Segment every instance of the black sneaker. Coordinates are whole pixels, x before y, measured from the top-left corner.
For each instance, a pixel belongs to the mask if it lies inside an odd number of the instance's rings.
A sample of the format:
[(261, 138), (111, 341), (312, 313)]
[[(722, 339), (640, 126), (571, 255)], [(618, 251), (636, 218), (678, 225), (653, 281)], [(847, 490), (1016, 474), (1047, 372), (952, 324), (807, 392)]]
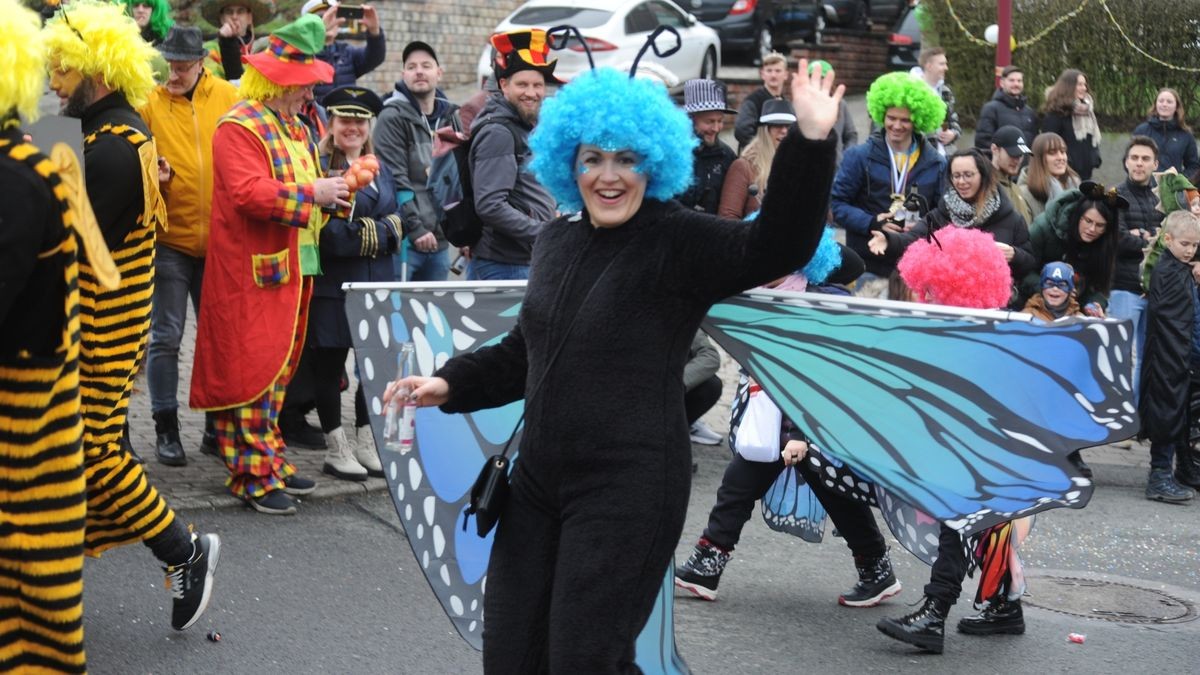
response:
[(982, 611), (975, 615), (962, 618), (957, 625), (958, 632), (975, 635), (1010, 634), (1022, 634), (1026, 631), (1021, 604), (1019, 599), (1014, 601), (1003, 600), (988, 604)]
[(281, 490), (274, 490), (260, 497), (248, 500), (248, 504), (258, 512), (274, 515), (291, 515), (296, 513), (296, 508), (295, 504), (291, 498)]
[(851, 589), (839, 596), (838, 601), (840, 605), (851, 607), (872, 607), (901, 592), (902, 586), (894, 574), (889, 555), (885, 552), (883, 556), (876, 558), (861, 558), (855, 555), (855, 565), (859, 579)]
[(300, 496), (307, 495), (313, 493), (317, 486), (315, 481), (297, 475), (293, 475), (284, 479), (284, 487), (283, 492), (289, 495)]
[(684, 565), (676, 568), (674, 582), (676, 586), (687, 591), (700, 598), (709, 601), (715, 601), (717, 594), (717, 589), (721, 575), (732, 555), (712, 544), (702, 537), (695, 547), (692, 554)]
[(1195, 495), (1195, 491), (1176, 482), (1170, 469), (1152, 469), (1149, 475), (1148, 482), (1145, 492), (1145, 497), (1150, 500), (1172, 503), (1182, 503), (1192, 500)]
[(920, 608), (913, 612), (898, 619), (885, 618), (877, 622), (877, 630), (892, 638), (910, 644), (927, 651), (940, 654), (944, 652), (944, 630), (949, 607), (926, 595)]
[(205, 610), (210, 600), (215, 570), (219, 561), (220, 549), (220, 540), (218, 535), (214, 534), (197, 535), (192, 533), (193, 556), (186, 563), (176, 566), (168, 566), (163, 568), (166, 575), (166, 585), (173, 597), (173, 603), (171, 624), (174, 629), (182, 631), (193, 625)]

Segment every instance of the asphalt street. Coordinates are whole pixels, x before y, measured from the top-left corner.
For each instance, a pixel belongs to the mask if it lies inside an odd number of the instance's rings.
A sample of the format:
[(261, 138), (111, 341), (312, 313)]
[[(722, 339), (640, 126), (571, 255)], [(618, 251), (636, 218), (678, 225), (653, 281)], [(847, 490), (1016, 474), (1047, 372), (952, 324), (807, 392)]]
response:
[[(680, 651), (696, 673), (1025, 672), (1127, 673), (1132, 669), (1163, 674), (1200, 672), (1200, 620), (1161, 625), (1134, 623), (1134, 616), (1170, 615), (1190, 606), (1191, 620), (1200, 604), (1200, 506), (1167, 506), (1142, 499), (1143, 468), (1098, 463), (1098, 489), (1089, 507), (1079, 511), (1056, 510), (1040, 517), (1024, 549), (1031, 584), (1026, 602), (1027, 635), (979, 638), (951, 633), (944, 656), (921, 654), (881, 635), (873, 626), (880, 617), (904, 614), (919, 597), (929, 569), (902, 550), (892, 549), (904, 592), (878, 609), (849, 609), (836, 605), (837, 593), (854, 581), (850, 555), (839, 538), (816, 545), (770, 531), (755, 514), (722, 580), (718, 602), (706, 603), (684, 595), (676, 598), (676, 635)], [(268, 517), (240, 508), (190, 510), (182, 516), (201, 530), (220, 533), (223, 546), (212, 605), (197, 624), (182, 634), (169, 629), (169, 599), (153, 557), (142, 546), (126, 546), (87, 563), (85, 574), (86, 636), (90, 670), (96, 673), (480, 673), (479, 656), (457, 637), (419, 572), (386, 491), (362, 495), (307, 501), (297, 517)], [(728, 454), (724, 447), (696, 447), (697, 472), (687, 526), (676, 555), (682, 560), (703, 527)], [(1089, 612), (1123, 621), (1087, 619), (1031, 606), (1031, 602)], [(951, 619), (964, 615), (975, 586), (970, 582)], [(1064, 590), (1049, 577), (1068, 577), (1086, 582)], [(1067, 641), (1071, 632), (1087, 635), (1084, 645)], [(219, 643), (205, 638), (210, 629), (222, 634)], [(1091, 581), (1116, 582), (1127, 586), (1092, 585)]]

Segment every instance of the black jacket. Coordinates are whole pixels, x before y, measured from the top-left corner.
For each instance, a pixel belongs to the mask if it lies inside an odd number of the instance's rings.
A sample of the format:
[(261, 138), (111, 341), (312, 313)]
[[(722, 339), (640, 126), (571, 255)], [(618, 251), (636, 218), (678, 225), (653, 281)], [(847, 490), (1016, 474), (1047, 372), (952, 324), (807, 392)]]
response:
[(1192, 278), (1191, 267), (1166, 252), (1154, 270), (1151, 281), (1146, 312), (1146, 337), (1138, 408), (1141, 419), (1141, 436), (1157, 443), (1187, 442), (1189, 387), (1196, 286)]
[[(1005, 193), (1000, 191), (1000, 205), (995, 213), (975, 229), (991, 234), (996, 242), (1011, 245), (1014, 249), (1014, 257), (1009, 263), (1014, 282), (1031, 272), (1036, 264), (1030, 242), (1028, 228), (1023, 217), (1016, 211)], [(916, 240), (926, 238), (930, 231), (936, 232), (946, 226), (954, 227), (943, 199), (926, 217), (921, 219), (910, 231), (899, 233), (885, 232), (888, 242), (887, 258), (897, 260), (906, 248)]]
[[(119, 247), (129, 233), (134, 230), (145, 208), (141, 163), (137, 149), (128, 141), (114, 134), (97, 134), (92, 142), (85, 142), (84, 159), (87, 193), (107, 246), (112, 251)], [(151, 134), (145, 123), (120, 92), (114, 92), (94, 103), (85, 110), (81, 118), (82, 133), (86, 138), (107, 125), (115, 127), (128, 126), (150, 138)]]
[(977, 122), (974, 146), (989, 155), (993, 135), (997, 129), (1008, 124), (1021, 129), (1027, 142), (1032, 142), (1038, 128), (1036, 112), (1028, 105), (1025, 96), (1013, 97), (998, 89), (991, 98), (982, 108)]
[[(1117, 186), (1117, 192), (1129, 202), (1130, 206), (1120, 217), (1121, 234), (1118, 245), (1118, 251), (1114, 278), (1113, 289), (1140, 294), (1144, 292), (1141, 281), (1140, 267), (1144, 256), (1144, 249), (1149, 241), (1153, 241), (1164, 215), (1154, 208), (1157, 200), (1149, 185), (1136, 185), (1127, 180)], [(1129, 234), (1129, 230), (1140, 230), (1149, 234), (1149, 240)]]
[(1133, 134), (1148, 136), (1154, 140), (1158, 148), (1158, 170), (1164, 170), (1174, 167), (1181, 174), (1190, 178), (1200, 169), (1200, 155), (1197, 150), (1197, 144), (1194, 136), (1189, 132), (1180, 128), (1174, 119), (1164, 120), (1153, 117), (1141, 123), (1134, 129)]
[(1066, 143), (1069, 166), (1079, 174), (1081, 181), (1090, 179), (1094, 168), (1098, 168), (1101, 164), (1101, 158), (1099, 148), (1094, 145), (1090, 134), (1082, 140), (1078, 140), (1075, 135), (1071, 114), (1066, 114), (1055, 112), (1048, 112), (1043, 115), (1041, 126), (1041, 132), (1052, 132), (1058, 134)]
[(694, 175), (693, 182), (683, 194), (678, 197), (679, 202), (687, 208), (716, 215), (726, 174), (736, 156), (732, 149), (719, 139), (715, 145), (709, 146), (702, 143), (694, 150)]
[(773, 96), (765, 87), (761, 86), (745, 98), (739, 107), (735, 122), (734, 136), (738, 143), (738, 154), (752, 140), (757, 130), (762, 106), (767, 100), (774, 99), (782, 100), (782, 96)]

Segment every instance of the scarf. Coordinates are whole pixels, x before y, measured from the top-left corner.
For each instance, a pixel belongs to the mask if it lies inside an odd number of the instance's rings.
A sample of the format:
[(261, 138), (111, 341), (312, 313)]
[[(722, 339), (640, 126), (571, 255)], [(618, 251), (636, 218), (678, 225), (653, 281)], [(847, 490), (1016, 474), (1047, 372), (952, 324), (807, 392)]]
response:
[(977, 214), (974, 205), (963, 200), (955, 190), (951, 189), (943, 196), (942, 202), (950, 216), (951, 221), (956, 227), (965, 228), (979, 227), (998, 211), (1000, 203), (1000, 197), (998, 191), (992, 193), (985, 203), (982, 211)]
[(1085, 141), (1090, 133), (1092, 145), (1099, 148), (1101, 140), (1101, 134), (1094, 111), (1093, 99), (1089, 96), (1076, 102), (1073, 109), (1072, 121), (1075, 139), (1079, 141)]

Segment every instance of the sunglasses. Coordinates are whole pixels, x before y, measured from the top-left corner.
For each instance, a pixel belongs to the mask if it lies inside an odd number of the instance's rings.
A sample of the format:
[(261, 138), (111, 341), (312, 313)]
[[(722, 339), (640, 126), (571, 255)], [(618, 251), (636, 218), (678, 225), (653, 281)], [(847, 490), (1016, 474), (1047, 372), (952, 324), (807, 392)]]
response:
[(1045, 279), (1042, 283), (1042, 289), (1056, 288), (1065, 292), (1069, 292), (1071, 287), (1071, 282), (1064, 280)]

